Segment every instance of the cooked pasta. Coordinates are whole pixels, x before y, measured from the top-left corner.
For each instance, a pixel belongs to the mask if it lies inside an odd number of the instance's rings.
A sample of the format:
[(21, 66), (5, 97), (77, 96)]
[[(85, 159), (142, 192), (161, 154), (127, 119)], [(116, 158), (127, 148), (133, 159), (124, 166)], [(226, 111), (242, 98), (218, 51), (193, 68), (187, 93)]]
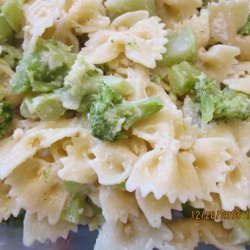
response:
[[(88, 225), (90, 230), (100, 229), (94, 249), (161, 250), (195, 249), (201, 241), (212, 244), (221, 249), (243, 249), (250, 241), (249, 211), (250, 207), (250, 0), (220, 0), (216, 1), (186, 0), (27, 0), (5, 0), (0, 2), (0, 223), (4, 223), (11, 217), (17, 217), (20, 211), (25, 213), (23, 239), (24, 245), (30, 246), (35, 242), (55, 241), (59, 238), (67, 238), (70, 231), (77, 232), (78, 225)], [(237, 214), (241, 216), (226, 218), (230, 214)]]

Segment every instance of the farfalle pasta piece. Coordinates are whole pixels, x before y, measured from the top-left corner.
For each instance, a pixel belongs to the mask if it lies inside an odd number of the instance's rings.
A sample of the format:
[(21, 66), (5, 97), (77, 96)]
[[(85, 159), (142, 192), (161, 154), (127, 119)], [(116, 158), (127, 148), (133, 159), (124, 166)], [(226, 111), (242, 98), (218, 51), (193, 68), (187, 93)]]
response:
[(231, 171), (236, 167), (234, 160), (235, 148), (236, 147), (235, 142), (231, 139), (225, 138), (203, 138), (197, 139), (193, 146), (193, 152), (195, 157), (195, 161), (194, 165), (202, 187), (203, 193), (203, 199), (211, 200), (210, 193), (217, 192), (219, 191), (218, 185), (225, 182), (227, 174)]
[(223, 80), (223, 83), (229, 87), (231, 89), (243, 92), (247, 94), (250, 94), (250, 62), (239, 62), (232, 67), (233, 71), (227, 78)]
[(131, 191), (140, 190), (142, 197), (146, 197), (149, 193), (153, 193), (156, 199), (161, 199), (164, 195), (168, 197), (170, 203), (174, 203), (177, 199), (184, 203), (188, 200), (193, 201), (197, 198), (202, 197), (202, 193), (200, 181), (196, 172), (193, 164), (195, 160), (194, 156), (190, 153), (185, 152), (179, 153), (179, 145), (178, 141), (171, 139), (165, 143), (165, 147), (156, 147), (139, 158), (134, 167), (126, 183), (126, 189), (131, 192)]
[(82, 132), (79, 137), (73, 137), (69, 143), (65, 148), (66, 152), (67, 152), (67, 156), (59, 159), (63, 166), (63, 168), (58, 171), (58, 176), (63, 180), (67, 181), (71, 181), (83, 184), (93, 183), (97, 178), (97, 177), (94, 171), (90, 166), (89, 162), (94, 156), (92, 152), (92, 148), (94, 145), (94, 141), (88, 130)]
[(133, 193), (130, 193), (124, 190), (121, 190), (117, 187), (110, 187), (112, 186), (107, 187), (104, 186), (100, 188), (100, 204), (102, 208), (102, 212), (106, 221), (120, 221), (124, 223), (127, 223), (129, 216), (130, 215), (134, 216), (138, 216), (139, 212), (137, 203)]
[(109, 18), (105, 15), (105, 9), (103, 5), (103, 1), (101, 0), (75, 0), (77, 1), (72, 1), (72, 5), (69, 8), (66, 18), (67, 22), (69, 22), (70, 27), (72, 27), (77, 34), (80, 35), (84, 33), (89, 33), (97, 31), (97, 30), (105, 28), (109, 26), (110, 22)]
[(230, 236), (231, 230), (227, 230), (223, 228), (222, 223), (217, 223), (212, 221), (206, 220), (190, 220), (181, 219), (177, 220), (169, 221), (167, 224), (173, 235), (173, 239), (168, 243), (170, 247), (166, 249), (173, 249), (177, 250), (188, 249), (195, 249), (198, 245), (198, 243), (202, 241), (208, 244), (212, 244), (218, 248), (224, 250), (243, 250), (243, 247), (240, 245), (235, 245), (229, 240)]
[(66, 190), (64, 189), (62, 181), (58, 178), (57, 173), (58, 169), (60, 168), (60, 164), (48, 162), (40, 159), (33, 158), (28, 160), (13, 171), (13, 173), (6, 179), (5, 183), (11, 186), (11, 189), (9, 193), (10, 197), (16, 200), (17, 204), (24, 209), (29, 213), (37, 213), (38, 220), (41, 220), (47, 217), (50, 224), (56, 224), (59, 220), (68, 194)]
[(82, 129), (77, 120), (73, 119), (74, 120), (62, 120), (58, 122), (44, 122), (32, 128), (25, 131), (18, 129), (14, 132), (13, 136), (5, 139), (0, 142), (0, 179), (4, 179), (18, 166), (24, 162), (28, 159), (32, 157), (41, 149), (50, 147), (54, 143), (64, 138), (74, 136), (80, 133)]
[(144, 214), (147, 219), (148, 223), (154, 228), (158, 228), (161, 226), (162, 222), (162, 218), (167, 218), (165, 219), (171, 220), (172, 219), (172, 215), (171, 211), (172, 209), (180, 211), (182, 210), (181, 202), (179, 201), (174, 202), (176, 203), (170, 203), (167, 197), (163, 196), (161, 199), (157, 200), (152, 193), (148, 194), (146, 197), (142, 197), (142, 196), (139, 190), (136, 190), (136, 199), (140, 208)]
[(246, 23), (249, 13), (249, 0), (232, 0), (228, 1), (224, 0), (221, 0), (216, 3), (212, 3), (208, 5), (208, 7), (210, 18), (210, 30), (211, 34), (210, 39), (212, 44), (213, 43), (219, 42), (224, 44), (233, 45), (237, 47), (241, 50), (241, 59), (246, 60), (250, 60), (250, 55), (249, 48), (250, 38), (249, 36), (243, 37), (237, 34), (238, 30)]
[(144, 139), (150, 143), (153, 148), (156, 145), (164, 145), (166, 140), (169, 140), (169, 138), (174, 138), (175, 134), (175, 126), (182, 123), (182, 115), (181, 111), (177, 109), (177, 108), (163, 89), (159, 86), (153, 83), (147, 85), (146, 91), (148, 96), (160, 96), (164, 104), (164, 108), (162, 110), (151, 117), (143, 120), (144, 121), (139, 122), (133, 126), (133, 134), (140, 138)]
[(66, 239), (70, 231), (75, 232), (77, 232), (77, 225), (62, 220), (58, 221), (56, 225), (51, 225), (45, 217), (43, 220), (38, 220), (37, 215), (35, 214), (31, 214), (27, 213), (25, 214), (24, 223), (23, 242), (25, 246), (29, 247), (35, 242), (45, 243), (47, 241), (55, 242), (59, 237)]
[(21, 208), (18, 205), (15, 199), (14, 199), (9, 196), (10, 186), (5, 184), (1, 181), (0, 182), (0, 223), (4, 220), (6, 220), (12, 215), (16, 217), (18, 215)]
[(172, 8), (176, 10), (181, 17), (182, 18), (184, 19), (189, 18), (194, 15), (197, 11), (197, 8), (202, 6), (202, 1), (200, 0), (162, 0), (163, 3)]
[[(156, 60), (162, 60), (162, 55), (166, 50), (164, 46), (167, 42), (166, 36), (167, 32), (164, 28), (164, 24), (160, 23), (160, 19), (157, 16), (149, 17), (147, 12), (147, 17), (137, 22), (130, 27), (124, 27), (120, 30), (117, 26), (116, 29), (107, 29), (101, 30), (89, 35), (90, 39), (86, 43), (86, 47), (81, 50), (83, 54), (88, 61), (94, 64), (100, 64), (109, 62), (118, 57), (121, 53), (125, 53), (126, 57), (135, 62), (143, 65), (149, 68), (153, 68), (156, 67)], [(143, 10), (138, 12), (133, 12), (135, 16), (138, 13), (143, 13)], [(100, 57), (100, 52), (103, 57)]]
[(57, 0), (53, 1), (43, 0), (36, 0), (26, 4), (24, 8), (25, 12), (26, 22), (25, 20), (24, 35), (24, 41), (23, 46), (25, 50), (29, 51), (33, 50), (38, 38), (42, 36), (47, 28), (51, 28), (60, 17), (63, 13), (63, 7), (66, 0)]
[(197, 46), (198, 48), (202, 47), (206, 47), (209, 41), (210, 36), (209, 21), (209, 14), (207, 10), (208, 9), (201, 9), (199, 16), (198, 14), (193, 15), (192, 18), (183, 20), (183, 21), (179, 23), (175, 23), (174, 28), (174, 30), (178, 31), (182, 30), (185, 26), (191, 27), (196, 37)]
[(250, 158), (248, 157), (244, 154), (239, 152), (240, 156), (236, 168), (228, 174), (224, 183), (219, 184), (219, 192), (223, 210), (228, 210), (232, 211), (235, 207), (238, 207), (243, 210), (248, 210), (246, 209), (250, 207), (250, 195), (249, 191), (250, 185), (250, 171), (249, 173)]
[(237, 60), (234, 58), (240, 54), (240, 49), (234, 46), (224, 45), (215, 45), (211, 47), (206, 51), (203, 47), (199, 51), (199, 64), (198, 64), (203, 71), (204, 72), (209, 76), (219, 81), (221, 81), (228, 75), (233, 73), (233, 65), (237, 63)]
[(125, 224), (121, 222), (108, 221), (104, 224), (100, 230), (94, 250), (112, 249), (127, 250), (125, 249), (136, 250), (151, 250), (155, 248), (160, 249), (166, 249), (167, 242), (172, 239), (172, 234), (170, 230), (164, 225), (157, 229), (152, 228), (147, 222), (145, 218), (141, 215), (137, 217), (130, 216), (128, 223)]
[[(93, 160), (89, 161), (90, 165), (97, 174), (99, 183), (103, 185), (113, 185), (121, 183), (127, 179), (134, 165), (138, 158), (138, 156), (130, 147), (130, 145), (126, 145), (125, 141), (121, 142), (116, 142), (112, 143), (100, 141), (92, 148)], [(132, 139), (135, 144), (139, 145), (142, 143), (140, 140)]]

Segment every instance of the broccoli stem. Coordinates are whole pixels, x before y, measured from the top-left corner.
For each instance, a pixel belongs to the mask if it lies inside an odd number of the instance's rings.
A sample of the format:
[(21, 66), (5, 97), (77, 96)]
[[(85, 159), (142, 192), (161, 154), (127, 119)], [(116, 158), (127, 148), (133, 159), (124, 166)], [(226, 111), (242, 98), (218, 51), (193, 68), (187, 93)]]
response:
[(24, 19), (23, 11), (22, 7), (23, 1), (19, 0), (6, 0), (2, 6), (1, 7), (2, 13), (4, 17), (8, 23), (15, 32), (19, 32), (21, 30), (21, 26)]
[(0, 14), (0, 44), (2, 44), (9, 41), (13, 38), (14, 33), (10, 26), (6, 20), (3, 16), (4, 15)]
[(124, 130), (128, 130), (133, 124), (140, 120), (150, 116), (156, 113), (162, 109), (163, 105), (160, 97), (156, 96), (153, 97), (129, 102), (124, 102), (116, 106), (112, 109), (107, 112), (106, 115), (108, 117), (122, 117), (126, 119), (122, 126)]
[(197, 81), (197, 76), (202, 72), (199, 70), (193, 65), (185, 61), (183, 63), (177, 64), (173, 66), (168, 70), (168, 74), (169, 82), (174, 93), (181, 96), (186, 94), (194, 88), (195, 84)]
[(196, 39), (195, 35), (190, 27), (188, 27), (179, 32), (174, 32), (167, 34), (168, 42), (166, 46), (167, 51), (163, 54), (163, 59), (157, 63), (160, 66), (171, 66), (175, 64), (180, 63), (183, 61), (193, 62), (196, 60), (197, 54), (197, 50)]

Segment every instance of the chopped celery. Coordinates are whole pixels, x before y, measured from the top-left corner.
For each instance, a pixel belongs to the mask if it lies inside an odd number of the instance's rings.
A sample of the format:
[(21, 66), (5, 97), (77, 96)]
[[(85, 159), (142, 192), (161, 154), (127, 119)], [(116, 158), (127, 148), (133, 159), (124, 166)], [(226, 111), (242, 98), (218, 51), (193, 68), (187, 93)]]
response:
[(6, 20), (3, 16), (4, 15), (0, 14), (0, 44), (2, 44), (12, 39), (14, 34), (13, 30), (12, 29)]
[(21, 26), (24, 19), (23, 11), (22, 7), (23, 7), (22, 3), (24, 2), (20, 0), (6, 0), (2, 6), (1, 5), (2, 14), (8, 23), (15, 32), (19, 32), (21, 30)]
[(55, 94), (44, 94), (36, 97), (27, 96), (23, 101), (20, 108), (21, 114), (23, 116), (27, 118), (30, 118), (34, 119), (39, 118), (46, 121), (51, 120), (55, 120), (59, 118), (65, 113), (65, 109), (63, 107), (59, 96)]
[(154, 16), (156, 11), (155, 8), (155, 1), (153, 0), (107, 0), (105, 4), (106, 7), (111, 18), (114, 18), (125, 13), (140, 10), (147, 10), (152, 17), (153, 14)]
[(71, 53), (71, 48), (67, 46), (63, 43), (57, 40), (53, 39), (46, 40), (40, 39), (37, 44), (35, 51), (30, 54), (25, 54), (18, 64), (16, 71), (11, 80), (11, 92), (14, 94), (18, 94), (26, 92), (31, 90), (35, 92), (50, 92), (62, 86), (64, 78), (69, 70), (75, 59), (75, 54)]
[(193, 65), (185, 61), (184, 62), (174, 65), (170, 70), (169, 68), (168, 74), (169, 82), (174, 93), (175, 93), (181, 96), (186, 94), (194, 88), (195, 84), (197, 81), (197, 77), (201, 72)]
[(163, 66), (171, 66), (175, 64), (179, 63), (183, 61), (194, 62), (196, 59), (197, 53), (196, 38), (191, 28), (187, 27), (178, 33), (169, 33), (167, 37), (169, 42), (165, 45), (167, 50), (165, 54), (163, 54), (163, 59), (160, 61), (158, 61), (158, 65)]

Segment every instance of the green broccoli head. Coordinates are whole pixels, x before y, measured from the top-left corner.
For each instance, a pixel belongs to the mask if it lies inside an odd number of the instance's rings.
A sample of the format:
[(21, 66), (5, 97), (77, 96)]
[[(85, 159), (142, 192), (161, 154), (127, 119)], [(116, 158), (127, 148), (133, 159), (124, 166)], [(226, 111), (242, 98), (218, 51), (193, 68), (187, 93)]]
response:
[(0, 138), (4, 136), (8, 131), (10, 124), (12, 120), (13, 114), (13, 109), (11, 105), (4, 101), (0, 101)]
[(215, 81), (210, 79), (203, 74), (201, 74), (198, 82), (195, 86), (195, 90), (196, 90), (194, 99), (200, 111), (202, 116), (202, 120), (205, 122), (209, 122), (213, 120), (230, 120), (234, 119), (245, 120), (250, 116), (250, 101), (247, 95), (230, 89), (226, 87), (222, 91)]
[(249, 36), (250, 34), (250, 16), (249, 14), (248, 19), (244, 26), (240, 29), (238, 33), (243, 36)]
[(128, 102), (124, 101), (122, 95), (116, 92), (110, 87), (104, 83), (100, 83), (98, 90), (98, 94), (94, 96), (91, 104), (90, 109), (89, 117), (93, 136), (94, 136), (102, 140), (111, 141), (116, 141), (120, 139), (127, 138), (125, 134), (124, 135), (124, 130), (128, 130), (134, 123), (142, 119), (150, 116), (162, 109), (163, 105), (161, 99), (158, 97), (153, 97), (136, 101)]
[(16, 71), (11, 80), (11, 92), (14, 94), (18, 94), (23, 93), (28, 91), (39, 92), (50, 92), (57, 88), (61, 87), (63, 83), (64, 78), (69, 70), (75, 59), (75, 55), (71, 51), (71, 47), (69, 47), (57, 40), (53, 39), (46, 40), (40, 39), (37, 44), (35, 50), (29, 54), (25, 54), (18, 64)]

